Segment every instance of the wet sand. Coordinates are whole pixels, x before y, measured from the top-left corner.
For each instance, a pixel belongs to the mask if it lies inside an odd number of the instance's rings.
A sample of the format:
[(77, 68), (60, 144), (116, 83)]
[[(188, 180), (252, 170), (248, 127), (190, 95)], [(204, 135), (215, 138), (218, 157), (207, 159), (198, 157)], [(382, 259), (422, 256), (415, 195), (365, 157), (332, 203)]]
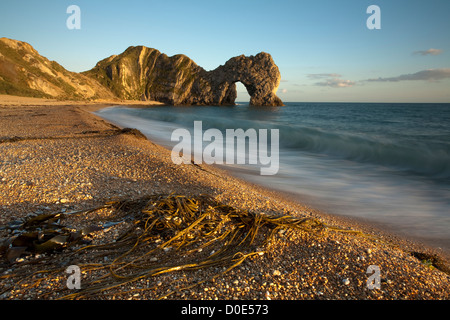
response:
[[(173, 193), (193, 196), (207, 194), (228, 205), (253, 212), (316, 218), (328, 225), (359, 230), (370, 236), (326, 230), (318, 234), (297, 230), (277, 234), (263, 254), (253, 256), (235, 268), (214, 278), (210, 277), (218, 270), (180, 271), (153, 276), (94, 295), (90, 299), (158, 299), (183, 284), (190, 289), (174, 291), (167, 299), (398, 299), (449, 299), (450, 279), (448, 274), (411, 255), (411, 250), (436, 254), (432, 249), (379, 230), (375, 226), (357, 221), (324, 214), (294, 201), (287, 196), (244, 181), (212, 166), (176, 165), (171, 162), (170, 151), (140, 136), (126, 132), (92, 114), (95, 110), (123, 102), (65, 102), (0, 96), (0, 226), (25, 217), (31, 213), (83, 210), (100, 205), (111, 199), (139, 199), (148, 195)], [(56, 255), (44, 255), (45, 266), (31, 263), (36, 256), (21, 258), (11, 264), (3, 259), (0, 265), (0, 299), (56, 299), (71, 293), (66, 287), (67, 274), (63, 271), (52, 274), (52, 278), (31, 287), (28, 280), (16, 281), (25, 272), (66, 265)], [(369, 276), (367, 270), (370, 265), (380, 267), (381, 289), (369, 289), (366, 282)], [(71, 224), (80, 226), (107, 216), (106, 212), (72, 217)], [(121, 225), (94, 234), (98, 243), (113, 239), (121, 230)], [(11, 231), (4, 227), (0, 232), (0, 240), (12, 236)], [(86, 264), (95, 257), (87, 254), (83, 258)], [(83, 281), (96, 275), (87, 273)]]

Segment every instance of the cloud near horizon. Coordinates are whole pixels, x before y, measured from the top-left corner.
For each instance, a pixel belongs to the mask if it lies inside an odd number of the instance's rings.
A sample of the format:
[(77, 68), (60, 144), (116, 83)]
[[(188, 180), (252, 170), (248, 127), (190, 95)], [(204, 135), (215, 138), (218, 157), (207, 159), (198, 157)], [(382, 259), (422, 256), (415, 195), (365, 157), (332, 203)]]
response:
[(430, 81), (436, 81), (448, 78), (450, 78), (450, 68), (442, 68), (440, 69), (430, 69), (424, 70), (411, 74), (406, 74), (394, 77), (383, 78), (371, 79), (365, 80), (371, 82), (387, 82), (410, 81), (415, 81), (419, 80)]
[(442, 53), (444, 51), (440, 49), (435, 49), (431, 48), (425, 51), (416, 51), (412, 54), (416, 54), (424, 56), (429, 55), (438, 55)]
[(313, 79), (317, 79), (328, 78), (332, 77), (333, 78), (338, 78), (342, 76), (340, 74), (332, 73), (321, 73), (319, 74), (307, 74), (308, 78)]
[(333, 73), (323, 73), (319, 74), (307, 74), (308, 78), (313, 79), (324, 79), (324, 81), (317, 82), (313, 85), (320, 86), (327, 86), (335, 88), (339, 88), (350, 87), (356, 84), (354, 81), (341, 79), (339, 78), (343, 77), (339, 74)]
[(321, 82), (318, 82), (314, 85), (321, 86), (329, 86), (335, 88), (339, 88), (350, 87), (356, 84), (354, 81), (341, 79), (335, 78), (331, 79), (329, 79), (325, 81)]

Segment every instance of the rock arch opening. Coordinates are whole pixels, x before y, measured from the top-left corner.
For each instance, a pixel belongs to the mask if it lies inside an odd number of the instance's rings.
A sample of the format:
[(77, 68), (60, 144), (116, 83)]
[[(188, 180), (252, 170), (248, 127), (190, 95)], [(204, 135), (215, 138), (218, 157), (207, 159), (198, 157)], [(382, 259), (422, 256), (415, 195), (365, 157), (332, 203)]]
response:
[[(145, 99), (158, 101), (171, 105), (234, 105), (236, 101), (248, 101), (251, 106), (283, 106), (283, 102), (276, 94), (281, 78), (280, 72), (269, 53), (261, 52), (254, 56), (246, 56), (242, 55), (231, 58), (224, 64), (208, 72), (184, 55), (177, 55), (170, 57), (154, 49), (140, 46), (129, 48), (119, 56), (113, 56), (99, 62), (94, 69), (88, 71), (83, 74), (91, 77), (103, 84), (121, 99)], [(235, 89), (238, 82), (238, 90)]]
[(237, 104), (243, 104), (245, 105), (250, 103), (251, 96), (250, 95), (247, 90), (247, 89), (244, 85), (244, 84), (239, 81), (238, 80), (235, 84), (236, 86), (237, 96), (235, 102)]

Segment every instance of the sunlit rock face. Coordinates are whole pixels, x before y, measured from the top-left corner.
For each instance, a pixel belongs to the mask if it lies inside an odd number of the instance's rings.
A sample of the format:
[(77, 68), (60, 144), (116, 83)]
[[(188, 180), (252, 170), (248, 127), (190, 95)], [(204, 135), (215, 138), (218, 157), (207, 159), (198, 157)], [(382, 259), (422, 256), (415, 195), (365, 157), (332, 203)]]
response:
[(0, 94), (48, 98), (83, 100), (108, 99), (114, 99), (115, 97), (111, 91), (93, 79), (79, 73), (68, 71), (56, 62), (48, 59), (42, 56), (28, 43), (6, 38), (0, 38)]
[(113, 55), (101, 61), (91, 70), (81, 73), (70, 72), (57, 63), (42, 56), (30, 45), (24, 42), (0, 37), (0, 94), (22, 95), (53, 98), (90, 100), (102, 99), (147, 100), (159, 101), (171, 105), (234, 105), (237, 94), (235, 83), (239, 81), (245, 86), (251, 98), (250, 104), (256, 106), (279, 106), (284, 105), (276, 94), (280, 81), (280, 73), (270, 54), (262, 52), (254, 56), (236, 56), (214, 70), (206, 71), (188, 57), (180, 54), (170, 57), (154, 49), (142, 46), (130, 47), (120, 55)]
[(260, 53), (255, 56), (240, 56), (232, 58), (223, 65), (211, 71), (206, 71), (185, 55), (177, 55), (169, 57), (155, 49), (140, 46), (129, 48), (120, 55), (110, 57), (99, 62), (96, 67), (84, 74), (95, 79), (111, 90), (121, 99), (142, 100), (153, 100), (172, 105), (233, 105), (237, 96), (235, 83), (239, 81), (245, 86), (251, 98), (250, 104), (256, 106), (283, 106), (282, 100), (276, 94), (281, 78), (279, 70), (269, 53)]
[[(256, 106), (283, 106), (282, 100), (275, 95), (281, 79), (280, 73), (270, 54), (262, 52), (254, 56), (247, 57), (243, 55), (232, 58), (226, 62), (224, 66), (221, 66), (212, 71), (208, 72), (207, 76), (218, 96), (224, 95), (223, 102), (233, 101), (236, 97), (235, 82), (239, 81), (245, 86), (250, 97), (250, 104)], [(225, 95), (223, 93), (225, 88)]]

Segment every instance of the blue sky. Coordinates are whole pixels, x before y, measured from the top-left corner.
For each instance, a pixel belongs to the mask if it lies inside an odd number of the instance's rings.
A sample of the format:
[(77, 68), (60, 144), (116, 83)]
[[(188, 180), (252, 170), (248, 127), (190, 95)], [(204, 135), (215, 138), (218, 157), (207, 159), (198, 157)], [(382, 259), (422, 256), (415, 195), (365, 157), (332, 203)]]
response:
[[(76, 0), (30, 1), (1, 1), (0, 8), (0, 36), (28, 42), (47, 58), (57, 61), (69, 70), (79, 72), (92, 68), (96, 62), (113, 54), (119, 54), (130, 46), (143, 45), (157, 49), (169, 55), (184, 53), (208, 71), (222, 64), (230, 58), (241, 54), (254, 55), (262, 51), (270, 53), (279, 67), (283, 79), (277, 93), (283, 101), (450, 102), (450, 0), (363, 0), (267, 1), (263, 0), (219, 1), (145, 1), (139, 0), (117, 1), (94, 1)], [(81, 30), (70, 30), (66, 27), (67, 7), (73, 4), (81, 8)], [(369, 5), (378, 5), (381, 10), (381, 30), (369, 30), (365, 24), (369, 16), (365, 11)], [(238, 100), (247, 100), (243, 85), (238, 85)]]

